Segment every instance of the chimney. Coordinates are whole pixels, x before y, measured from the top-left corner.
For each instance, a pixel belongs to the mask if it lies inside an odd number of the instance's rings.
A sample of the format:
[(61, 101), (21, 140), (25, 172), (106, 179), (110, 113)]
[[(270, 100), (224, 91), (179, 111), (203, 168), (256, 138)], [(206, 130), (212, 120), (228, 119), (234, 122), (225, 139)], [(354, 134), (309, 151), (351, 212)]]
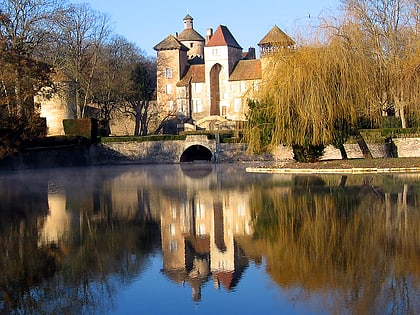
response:
[(209, 42), (213, 35), (213, 30), (212, 28), (208, 28), (206, 32), (206, 39), (205, 44), (207, 44)]
[(254, 47), (249, 47), (248, 52), (246, 58), (246, 59), (250, 60), (251, 59), (256, 59), (256, 52)]

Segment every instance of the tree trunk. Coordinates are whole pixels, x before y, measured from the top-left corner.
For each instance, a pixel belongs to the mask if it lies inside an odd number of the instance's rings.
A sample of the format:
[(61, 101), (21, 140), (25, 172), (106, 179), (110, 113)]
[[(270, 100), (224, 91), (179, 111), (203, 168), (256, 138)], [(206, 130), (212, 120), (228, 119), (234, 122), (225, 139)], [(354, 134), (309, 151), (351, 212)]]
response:
[(339, 148), (341, 155), (343, 160), (347, 160), (348, 158), (345, 148), (343, 144), (341, 144)]
[(137, 113), (134, 118), (135, 118), (134, 136), (138, 136), (140, 133), (140, 117)]
[(342, 177), (341, 175), (339, 187), (344, 188), (346, 184), (347, 180), (348, 177), (345, 175), (343, 175)]
[(400, 112), (401, 126), (403, 128), (407, 128), (407, 124), (405, 114), (404, 106), (402, 106), (399, 111)]
[(402, 91), (400, 97), (395, 97), (394, 99), (397, 109), (396, 113), (400, 115), (399, 116), (401, 121), (401, 127), (403, 128), (407, 128), (407, 124), (405, 115), (404, 100), (404, 95)]
[(148, 113), (149, 101), (143, 101), (142, 104), (142, 112), (140, 117), (141, 121), (141, 125), (140, 129), (141, 135), (147, 135), (148, 127), (147, 120), (148, 122)]
[(357, 130), (354, 135), (355, 139), (361, 150), (362, 154), (365, 159), (372, 159), (373, 157), (363, 137), (358, 130)]

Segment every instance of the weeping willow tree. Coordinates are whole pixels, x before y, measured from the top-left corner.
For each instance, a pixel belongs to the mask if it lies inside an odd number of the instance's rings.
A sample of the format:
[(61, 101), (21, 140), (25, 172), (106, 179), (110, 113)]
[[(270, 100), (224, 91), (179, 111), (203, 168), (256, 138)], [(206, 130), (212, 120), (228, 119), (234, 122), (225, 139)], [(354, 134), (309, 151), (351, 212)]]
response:
[(303, 147), (314, 147), (332, 144), (343, 150), (343, 144), (351, 134), (363, 109), (372, 108), (377, 101), (371, 98), (370, 86), (365, 82), (371, 82), (375, 72), (367, 58), (352, 47), (353, 43), (344, 38), (336, 37), (328, 45), (310, 46), (300, 48), (294, 51), (283, 51), (267, 57), (269, 73), (263, 82), (259, 100), (250, 102), (248, 138), (251, 150), (255, 152), (269, 151), (280, 144)]
[(396, 60), (392, 74), (395, 82), (391, 90), (392, 99), (394, 100), (395, 108), (401, 119), (402, 128), (419, 125), (420, 95), (420, 39), (414, 49), (414, 53), (410, 54), (407, 58), (399, 58)]
[(418, 117), (420, 89), (419, 31), (418, 14), (419, 7), (416, 1), (349, 0), (344, 2), (344, 15), (337, 26), (328, 22), (323, 25), (324, 33), (322, 44), (312, 44), (292, 50), (284, 49), (262, 57), (263, 66), (266, 71), (258, 99), (249, 103), (247, 139), (250, 151), (257, 152), (271, 151), (280, 144), (315, 150), (319, 148), (331, 144), (339, 148), (344, 159), (346, 155), (343, 145), (350, 136), (354, 136), (365, 158), (372, 158), (369, 149), (358, 131), (360, 127), (377, 128), (383, 115), (399, 115), (405, 123), (405, 113), (409, 113), (414, 118)]

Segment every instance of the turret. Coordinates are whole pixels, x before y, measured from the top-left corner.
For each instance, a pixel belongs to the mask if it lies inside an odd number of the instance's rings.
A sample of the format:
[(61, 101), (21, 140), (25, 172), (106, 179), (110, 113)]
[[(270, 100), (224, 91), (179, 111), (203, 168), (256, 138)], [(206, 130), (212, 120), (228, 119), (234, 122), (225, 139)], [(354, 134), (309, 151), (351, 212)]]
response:
[(188, 55), (188, 59), (196, 63), (202, 63), (204, 55), (204, 50), (205, 40), (198, 32), (194, 30), (193, 23), (193, 18), (188, 14), (183, 18), (184, 26), (184, 30), (176, 38), (184, 45), (189, 48)]

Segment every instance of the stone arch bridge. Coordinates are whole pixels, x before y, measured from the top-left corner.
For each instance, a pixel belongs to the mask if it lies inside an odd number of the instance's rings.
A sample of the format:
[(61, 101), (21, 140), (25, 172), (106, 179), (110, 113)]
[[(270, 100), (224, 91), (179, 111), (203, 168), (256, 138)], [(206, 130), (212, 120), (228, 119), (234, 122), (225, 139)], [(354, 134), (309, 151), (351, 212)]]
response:
[[(94, 165), (103, 164), (153, 164), (165, 163), (169, 164), (187, 162), (203, 161), (224, 162), (249, 161), (276, 161), (293, 160), (293, 155), (291, 147), (279, 146), (277, 150), (271, 154), (255, 155), (247, 153), (247, 145), (243, 143), (219, 143), (214, 139), (208, 139), (206, 135), (188, 135), (185, 140), (162, 141), (130, 142), (116, 142), (102, 143), (89, 149), (89, 160), (88, 164)], [(398, 149), (398, 157), (411, 157), (420, 156), (420, 138), (407, 139), (395, 139), (394, 141)], [(387, 156), (386, 150), (384, 144), (368, 144), (373, 156), (377, 158), (383, 158)], [(357, 144), (345, 144), (349, 158), (363, 158), (362, 154)], [(323, 159), (340, 159), (341, 157), (339, 150), (329, 146), (324, 153)]]
[(176, 163), (202, 161), (217, 161), (218, 157), (219, 145), (216, 140), (207, 138), (207, 135), (188, 135), (185, 140), (161, 141), (153, 141), (137, 142), (133, 141), (127, 142), (112, 142), (100, 144), (96, 149), (94, 158), (99, 164), (103, 164), (112, 162), (143, 163)]

